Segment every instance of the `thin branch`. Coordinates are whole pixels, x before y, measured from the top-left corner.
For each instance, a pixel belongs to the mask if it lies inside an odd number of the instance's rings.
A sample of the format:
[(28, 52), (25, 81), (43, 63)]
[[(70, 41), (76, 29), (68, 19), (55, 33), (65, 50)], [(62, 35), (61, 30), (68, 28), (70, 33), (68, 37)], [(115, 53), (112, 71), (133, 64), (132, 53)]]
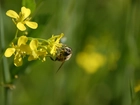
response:
[[(3, 56), (2, 57), (1, 61), (2, 59), (2, 66), (1, 66), (3, 74), (3, 83), (5, 84), (9, 84), (11, 81), (10, 72), (9, 71), (9, 67), (7, 59)], [(0, 39), (1, 51), (2, 53), (5, 48), (4, 30), (4, 27), (2, 15), (3, 13), (2, 12), (1, 3), (0, 6), (0, 14), (1, 12), (0, 19), (0, 24), (1, 22), (0, 27)], [(3, 91), (4, 95), (4, 105), (10, 105), (11, 101), (10, 102), (11, 98), (11, 92), (10, 88), (4, 87), (3, 86), (4, 90), (3, 88), (4, 93)]]

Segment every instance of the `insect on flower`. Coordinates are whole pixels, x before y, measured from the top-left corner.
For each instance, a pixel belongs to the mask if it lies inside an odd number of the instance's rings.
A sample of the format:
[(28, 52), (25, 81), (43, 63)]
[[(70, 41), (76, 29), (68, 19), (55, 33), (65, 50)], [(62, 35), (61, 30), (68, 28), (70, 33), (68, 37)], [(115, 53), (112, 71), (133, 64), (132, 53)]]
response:
[(60, 66), (56, 72), (58, 72), (64, 63), (66, 61), (70, 59), (72, 55), (72, 49), (66, 46), (62, 46), (62, 47), (58, 49), (58, 53), (55, 59), (51, 58), (53, 61), (58, 61), (62, 62)]

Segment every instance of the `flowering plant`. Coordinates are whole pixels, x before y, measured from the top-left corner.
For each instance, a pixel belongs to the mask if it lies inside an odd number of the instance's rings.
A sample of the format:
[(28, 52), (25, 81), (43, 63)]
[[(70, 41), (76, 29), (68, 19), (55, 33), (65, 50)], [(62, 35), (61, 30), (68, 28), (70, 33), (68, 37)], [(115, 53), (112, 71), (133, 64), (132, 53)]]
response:
[[(6, 11), (6, 16), (10, 17), (14, 24), (14, 25), (16, 28), (15, 34), (8, 46), (5, 46), (5, 42), (4, 37), (5, 37), (3, 20), (2, 19), (2, 14), (0, 17), (0, 34), (0, 48), (2, 52), (0, 56), (0, 57), (2, 61), (2, 66), (1, 66), (3, 74), (2, 76), (3, 78), (3, 82), (0, 83), (0, 87), (1, 85), (4, 89), (4, 104), (2, 105), (9, 105), (6, 103), (11, 103), (9, 97), (10, 96), (9, 91), (11, 92), (10, 90), (15, 88), (14, 82), (19, 76), (19, 74), (23, 73), (23, 71), (27, 68), (30, 63), (31, 62), (39, 60), (43, 62), (46, 61), (47, 58), (51, 58), (54, 61), (58, 61), (62, 62), (62, 64), (71, 57), (71, 49), (69, 48), (60, 41), (64, 35), (65, 34), (61, 33), (57, 35), (52, 35), (51, 37), (47, 39), (33, 36), (33, 34), (39, 35), (42, 33), (36, 33), (40, 31), (39, 23), (42, 21), (38, 20), (39, 22), (37, 23), (35, 20), (32, 20), (32, 13), (35, 8), (33, 8), (37, 5), (33, 5), (34, 0), (23, 0), (21, 4), (25, 6), (22, 6), (19, 13), (15, 11), (10, 9), (11, 10)], [(9, 58), (13, 59), (12, 60), (12, 62), (8, 61)], [(1, 4), (0, 7), (0, 13), (2, 13), (1, 8)], [(36, 18), (39, 19), (39, 18), (40, 17)], [(62, 66), (58, 67), (61, 68), (61, 67)], [(30, 30), (33, 29), (35, 30)], [(4, 54), (4, 58), (3, 56)]]
[[(4, 54), (6, 58), (7, 57), (11, 57), (13, 54), (14, 58), (14, 65), (17, 66), (21, 66), (23, 63), (23, 58), (28, 57), (28, 61), (36, 60), (38, 59), (44, 61), (46, 60), (46, 57), (52, 57), (56, 56), (58, 51), (57, 50), (61, 48), (63, 45), (64, 44), (60, 43), (61, 38), (65, 35), (62, 33), (59, 35), (51, 35), (53, 36), (49, 39), (44, 39), (38, 38), (28, 37), (25, 35), (18, 36), (18, 33), (16, 33), (15, 38), (10, 45), (11, 46), (7, 48)], [(11, 10), (8, 10), (6, 13), (7, 16), (11, 17), (16, 26), (19, 31), (25, 31), (26, 29), (25, 25), (33, 29), (36, 29), (38, 27), (38, 23), (34, 22), (31, 22), (29, 16), (31, 14), (31, 10), (30, 9), (23, 6), (22, 8), (21, 6), (21, 13), (20, 11), (19, 16), (15, 11)]]

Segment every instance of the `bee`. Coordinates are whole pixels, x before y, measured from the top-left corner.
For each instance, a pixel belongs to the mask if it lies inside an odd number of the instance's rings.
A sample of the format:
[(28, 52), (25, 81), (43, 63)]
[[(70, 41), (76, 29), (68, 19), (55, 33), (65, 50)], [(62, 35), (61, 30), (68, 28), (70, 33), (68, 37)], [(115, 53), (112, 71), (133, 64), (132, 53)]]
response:
[(72, 49), (71, 48), (66, 46), (62, 46), (62, 47), (58, 49), (58, 54), (57, 54), (55, 59), (50, 58), (54, 61), (58, 61), (62, 62), (60, 66), (56, 72), (57, 73), (63, 65), (65, 61), (69, 60), (71, 58), (72, 54)]

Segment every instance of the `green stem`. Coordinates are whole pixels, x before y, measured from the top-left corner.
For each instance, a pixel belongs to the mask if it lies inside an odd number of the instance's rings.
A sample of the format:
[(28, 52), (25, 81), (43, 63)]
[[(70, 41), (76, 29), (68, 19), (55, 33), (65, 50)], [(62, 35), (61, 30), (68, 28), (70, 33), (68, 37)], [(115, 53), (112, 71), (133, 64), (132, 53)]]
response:
[[(4, 85), (9, 84), (10, 84), (11, 80), (10, 74), (9, 67), (7, 59), (3, 56), (2, 57), (2, 61), (1, 65), (2, 63), (1, 69), (2, 67), (3, 79), (3, 83)], [(3, 14), (2, 11), (1, 4), (0, 6), (0, 11), (1, 15), (0, 16), (0, 24), (1, 22), (0, 27), (0, 43), (1, 47), (0, 45), (1, 49), (1, 52), (5, 52), (3, 50), (5, 49), (5, 45), (4, 34), (4, 28), (2, 14)], [(3, 88), (3, 93), (4, 97), (3, 95), (4, 100), (3, 105), (10, 105), (11, 102), (10, 101), (11, 96), (10, 98), (11, 94), (10, 96), (11, 92), (10, 88), (6, 87), (3, 86), (4, 90)]]
[(15, 39), (17, 39), (18, 33), (18, 29), (16, 30)]
[(45, 39), (40, 38), (36, 38), (28, 37), (29, 40), (35, 39), (46, 42), (48, 43), (49, 42)]

